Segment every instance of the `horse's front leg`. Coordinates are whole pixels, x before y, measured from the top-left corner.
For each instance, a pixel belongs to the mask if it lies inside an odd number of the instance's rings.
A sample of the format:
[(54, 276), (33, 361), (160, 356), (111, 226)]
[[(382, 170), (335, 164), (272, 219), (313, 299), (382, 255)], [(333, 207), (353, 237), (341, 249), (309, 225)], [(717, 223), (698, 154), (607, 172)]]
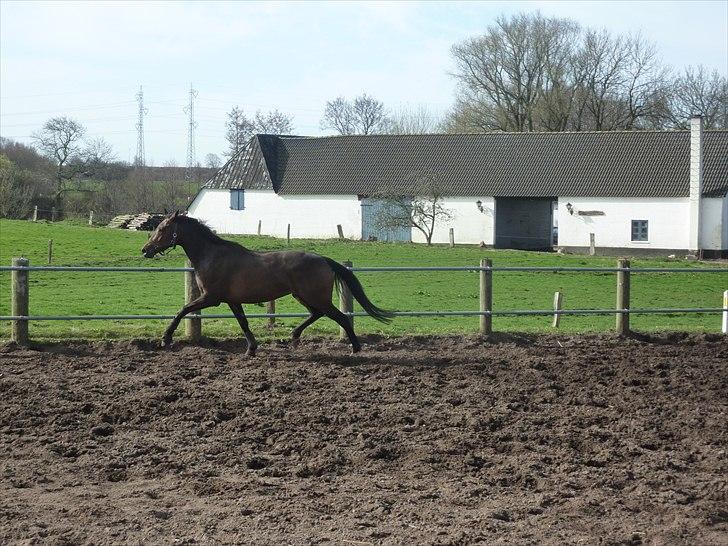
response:
[(258, 344), (252, 332), (249, 327), (248, 322), (241, 304), (237, 303), (228, 303), (229, 306), (236, 318), (245, 336), (248, 343), (248, 347), (245, 356), (254, 357)]
[(206, 294), (200, 295), (200, 297), (185, 305), (174, 318), (166, 330), (163, 339), (162, 343), (165, 348), (171, 345), (173, 335), (181, 320), (188, 314), (212, 306), (219, 305), (219, 301), (212, 298)]

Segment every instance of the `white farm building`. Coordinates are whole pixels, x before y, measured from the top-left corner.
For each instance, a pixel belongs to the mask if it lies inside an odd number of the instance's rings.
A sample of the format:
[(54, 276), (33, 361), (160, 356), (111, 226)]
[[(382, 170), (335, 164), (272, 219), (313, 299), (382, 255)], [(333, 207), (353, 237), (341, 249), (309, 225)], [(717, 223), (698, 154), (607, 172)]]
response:
[(257, 135), (205, 184), (190, 204), (189, 215), (205, 221), (220, 234), (265, 234), (285, 238), (290, 224), (291, 238), (336, 238), (338, 224), (347, 238), (424, 242), (424, 236), (416, 229), (389, 231), (378, 228), (373, 213), (382, 204), (372, 197), (383, 188), (401, 188), (401, 196), (411, 195), (406, 183), (417, 172), (436, 172), (446, 196), (442, 204), (451, 212), (451, 220), (437, 224), (432, 242), (448, 242), (451, 227), (457, 243), (481, 243), (494, 248), (561, 248), (573, 252), (586, 252), (593, 238), (598, 254), (676, 254), (700, 252), (706, 256), (728, 256), (728, 131), (703, 131), (701, 118), (693, 118), (690, 131), (576, 132), (568, 133), (514, 133), (308, 137)]

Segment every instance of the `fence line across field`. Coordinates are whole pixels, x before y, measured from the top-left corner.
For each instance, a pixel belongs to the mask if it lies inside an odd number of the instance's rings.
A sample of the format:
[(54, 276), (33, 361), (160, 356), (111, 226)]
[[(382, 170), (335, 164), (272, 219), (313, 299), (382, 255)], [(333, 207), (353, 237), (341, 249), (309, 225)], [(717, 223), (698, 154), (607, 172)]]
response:
[[(608, 315), (617, 313), (630, 314), (716, 313), (728, 310), (728, 308), (647, 308), (625, 309), (609, 309), (513, 310), (491, 311), (396, 311), (391, 314), (396, 317), (445, 316), (539, 316), (562, 315)], [(72, 321), (95, 320), (171, 320), (176, 315), (87, 315), (65, 316), (0, 316), (1, 321)], [(308, 318), (310, 313), (246, 313), (246, 318)], [(236, 317), (231, 314), (190, 314), (183, 317), (188, 320), (201, 319), (231, 319)], [(370, 317), (366, 312), (342, 312), (348, 317)]]
[[(630, 308), (630, 273), (728, 273), (728, 268), (631, 268), (629, 260), (619, 259), (617, 267), (607, 268), (590, 267), (508, 266), (494, 267), (490, 259), (482, 259), (479, 266), (371, 267), (355, 267), (349, 262), (344, 262), (345, 266), (355, 272), (417, 272), (460, 271), (479, 272), (479, 311), (396, 311), (393, 316), (406, 317), (451, 316), (476, 316), (480, 318), (479, 333), (487, 335), (492, 333), (492, 318), (500, 316), (554, 316), (554, 326), (558, 325), (558, 317), (565, 315), (615, 315), (615, 329), (621, 336), (629, 333), (629, 316), (636, 314), (723, 313), (722, 332), (728, 334), (728, 290), (723, 295), (723, 308)], [(493, 311), (492, 306), (492, 281), (494, 272), (568, 272), (617, 273), (616, 305), (614, 309), (561, 309), (560, 298), (555, 298), (554, 309), (542, 310), (505, 310)], [(34, 316), (29, 314), (29, 271), (82, 272), (125, 272), (158, 273), (183, 272), (185, 279), (185, 301), (189, 302), (195, 299), (199, 293), (193, 270), (188, 261), (187, 267), (100, 267), (76, 266), (31, 266), (26, 258), (14, 258), (11, 266), (0, 266), (0, 271), (10, 271), (12, 276), (11, 287), (12, 304), (10, 315), (0, 316), (0, 320), (12, 322), (11, 339), (21, 344), (29, 342), (28, 324), (31, 321), (106, 320), (170, 320), (176, 315), (91, 315), (69, 316)], [(227, 319), (235, 316), (227, 314), (197, 314), (185, 316), (185, 329), (188, 339), (197, 340), (201, 337), (202, 319), (220, 318)], [(247, 314), (248, 318), (268, 318), (270, 327), (276, 318), (307, 318), (309, 313), (275, 313), (275, 302), (268, 302), (268, 312)], [(350, 318), (368, 316), (363, 312), (353, 312), (353, 296), (346, 286), (341, 287), (339, 309)]]
[[(641, 273), (728, 273), (728, 268), (691, 268), (687, 267), (677, 268), (637, 268), (625, 267), (603, 268), (548, 266), (498, 266), (494, 267), (476, 266), (384, 266), (380, 267), (348, 267), (352, 272), (398, 272), (459, 271), (528, 272), (589, 272), (612, 273), (620, 272)], [(0, 266), (0, 271), (52, 271), (87, 272), (194, 272), (194, 267), (133, 267), (121, 266), (117, 267), (67, 266)]]

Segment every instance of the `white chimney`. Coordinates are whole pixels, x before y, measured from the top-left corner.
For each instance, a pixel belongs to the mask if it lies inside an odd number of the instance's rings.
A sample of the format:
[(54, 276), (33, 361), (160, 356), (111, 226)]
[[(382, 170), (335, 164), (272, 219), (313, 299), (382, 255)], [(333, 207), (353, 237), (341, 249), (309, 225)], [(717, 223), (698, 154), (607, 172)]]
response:
[(689, 208), (689, 250), (694, 251), (699, 251), (700, 225), (700, 211), (703, 183), (703, 120), (701, 116), (693, 116), (690, 121), (690, 155)]

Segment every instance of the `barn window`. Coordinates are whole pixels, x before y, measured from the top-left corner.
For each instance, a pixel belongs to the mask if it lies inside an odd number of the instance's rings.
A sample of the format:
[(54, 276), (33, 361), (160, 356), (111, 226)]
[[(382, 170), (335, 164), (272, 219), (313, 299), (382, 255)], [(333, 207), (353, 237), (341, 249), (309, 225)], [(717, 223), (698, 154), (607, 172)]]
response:
[(244, 210), (244, 189), (230, 189), (230, 208), (233, 210)]
[(648, 220), (632, 220), (631, 225), (631, 241), (643, 242), (648, 241)]

